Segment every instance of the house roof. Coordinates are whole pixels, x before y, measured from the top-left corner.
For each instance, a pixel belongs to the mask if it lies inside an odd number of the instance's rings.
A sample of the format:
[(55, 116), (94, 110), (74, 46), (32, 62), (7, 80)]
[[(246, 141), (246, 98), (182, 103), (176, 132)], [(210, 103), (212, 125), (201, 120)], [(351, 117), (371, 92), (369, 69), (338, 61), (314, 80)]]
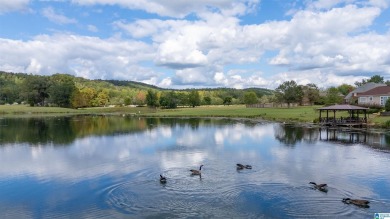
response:
[(365, 92), (357, 93), (357, 96), (366, 96), (370, 95), (368, 96), (383, 95), (390, 95), (390, 86), (380, 86), (382, 87), (377, 87), (372, 89)]
[(344, 104), (342, 105), (334, 105), (326, 107), (319, 108), (319, 110), (367, 110), (370, 108), (361, 107), (353, 105)]
[(350, 99), (353, 95), (355, 93), (362, 93), (370, 90), (374, 88), (379, 87), (387, 86), (386, 84), (378, 83), (368, 82), (370, 83), (367, 83), (357, 88), (349, 93), (348, 94), (344, 99)]

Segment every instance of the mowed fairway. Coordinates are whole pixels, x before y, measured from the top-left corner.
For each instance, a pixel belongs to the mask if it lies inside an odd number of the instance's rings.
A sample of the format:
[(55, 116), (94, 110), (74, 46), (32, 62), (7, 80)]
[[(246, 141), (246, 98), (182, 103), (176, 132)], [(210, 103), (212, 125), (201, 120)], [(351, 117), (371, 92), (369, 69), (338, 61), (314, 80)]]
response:
[(243, 105), (234, 105), (232, 106), (204, 106), (192, 108), (184, 108), (170, 109), (158, 110), (156, 113), (146, 114), (151, 116), (155, 116), (182, 117), (226, 117), (249, 118), (259, 118), (268, 120), (283, 121), (289, 121), (312, 122), (316, 118), (318, 118), (319, 114), (316, 110), (320, 106), (308, 106), (285, 108), (247, 108)]

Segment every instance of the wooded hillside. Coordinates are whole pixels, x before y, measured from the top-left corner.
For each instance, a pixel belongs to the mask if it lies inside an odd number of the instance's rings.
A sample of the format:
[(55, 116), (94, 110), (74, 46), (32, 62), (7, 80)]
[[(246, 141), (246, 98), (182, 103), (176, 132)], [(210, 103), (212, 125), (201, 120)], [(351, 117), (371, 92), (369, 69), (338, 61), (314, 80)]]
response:
[(114, 105), (146, 105), (148, 91), (154, 91), (158, 100), (162, 96), (170, 96), (167, 94), (174, 94), (175, 101), (176, 105), (191, 106), (189, 102), (189, 94), (193, 91), (197, 91), (201, 105), (206, 105), (211, 104), (215, 105), (222, 104), (240, 104), (244, 103), (244, 94), (248, 92), (254, 92), (257, 98), (262, 98), (263, 96), (272, 95), (275, 91), (261, 88), (238, 89), (230, 88), (215, 88), (193, 89), (171, 89), (161, 88), (156, 86), (134, 81), (106, 80), (91, 80), (66, 74), (56, 74), (49, 76), (44, 76), (20, 73), (13, 73), (0, 71), (0, 104), (28, 103), (32, 106), (58, 106), (75, 108)]
[[(132, 81), (108, 80), (91, 80), (66, 74), (56, 74), (49, 76), (43, 76), (20, 73), (12, 73), (0, 71), (0, 104), (28, 103), (32, 106), (56, 106), (74, 108), (92, 107), (114, 105), (131, 105), (142, 106), (147, 105), (152, 107), (173, 108), (180, 106), (218, 105), (245, 104), (283, 103), (289, 105), (292, 103), (300, 105), (311, 105), (315, 104), (326, 105), (338, 104), (343, 103), (343, 98), (356, 87), (347, 84), (320, 90), (315, 84), (299, 85), (294, 81), (286, 81), (281, 84), (274, 90), (259, 88), (236, 89), (232, 88), (177, 89), (162, 88), (144, 83)], [(374, 75), (369, 79), (355, 82), (356, 86), (361, 86), (367, 83), (385, 83), (390, 84), (390, 80), (385, 82), (383, 77), (379, 75)]]

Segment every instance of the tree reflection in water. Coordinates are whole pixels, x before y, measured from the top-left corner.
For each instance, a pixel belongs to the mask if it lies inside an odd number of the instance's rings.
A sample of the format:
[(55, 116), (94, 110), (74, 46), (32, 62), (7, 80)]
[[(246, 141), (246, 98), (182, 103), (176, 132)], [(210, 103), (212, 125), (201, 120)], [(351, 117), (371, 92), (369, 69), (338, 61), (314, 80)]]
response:
[[(254, 127), (260, 122), (253, 120), (239, 120), (219, 118), (147, 118), (128, 116), (67, 116), (63, 117), (23, 118), (6, 118), (0, 119), (0, 144), (13, 143), (28, 143), (33, 146), (36, 145), (67, 145), (72, 143), (78, 138), (90, 136), (116, 135), (141, 132), (147, 130), (151, 130), (162, 125), (172, 128), (176, 127), (197, 130), (201, 126), (225, 126), (241, 124), (247, 127)], [(324, 141), (335, 142), (345, 144), (361, 144), (380, 149), (390, 150), (390, 133), (382, 132), (373, 132), (368, 129), (328, 128), (320, 128), (307, 125), (276, 123), (274, 125), (274, 137), (281, 143), (287, 146), (294, 146), (301, 142), (313, 144), (317, 141)]]
[(148, 127), (145, 119), (136, 119), (131, 117), (111, 116), (74, 116), (70, 117), (55, 117), (33, 118), (6, 118), (0, 120), (0, 144), (13, 143), (28, 143), (32, 145), (44, 145), (48, 144), (53, 145), (67, 145), (72, 143), (76, 139), (82, 137), (94, 135), (114, 135), (124, 133), (135, 132), (144, 130)]
[(368, 146), (375, 148), (386, 150), (390, 150), (390, 134), (388, 133), (377, 131), (371, 131), (368, 129), (353, 129), (345, 128), (329, 127), (325, 127), (320, 128), (316, 127), (293, 124), (275, 124), (274, 127), (275, 139), (287, 146), (295, 146), (297, 143), (302, 142), (312, 144), (319, 140), (322, 141), (334, 142), (335, 143), (347, 145), (356, 144), (360, 144)]
[(313, 143), (317, 141), (318, 139), (318, 130), (315, 129), (311, 127), (302, 126), (291, 124), (276, 124), (274, 127), (275, 139), (280, 140), (278, 141), (288, 146), (294, 146), (298, 143), (302, 141), (306, 142), (307, 143)]
[(338, 144), (344, 144), (348, 145), (355, 144), (360, 144), (379, 149), (386, 150), (390, 150), (390, 137), (389, 133), (385, 133), (381, 131), (371, 131), (368, 129), (359, 129), (337, 128), (319, 128), (320, 138), (321, 141), (325, 141), (334, 142)]
[(117, 135), (131, 133), (141, 132), (147, 130), (151, 130), (162, 125), (170, 127), (189, 127), (193, 130), (197, 130), (200, 125), (207, 125), (209, 124), (221, 126), (233, 121), (226, 119), (172, 118), (148, 118), (128, 116), (107, 116), (102, 115), (98, 116), (79, 116), (49, 117), (15, 118), (4, 118), (0, 119), (0, 144), (13, 143), (27, 143), (31, 145), (69, 145), (78, 138), (89, 136)]

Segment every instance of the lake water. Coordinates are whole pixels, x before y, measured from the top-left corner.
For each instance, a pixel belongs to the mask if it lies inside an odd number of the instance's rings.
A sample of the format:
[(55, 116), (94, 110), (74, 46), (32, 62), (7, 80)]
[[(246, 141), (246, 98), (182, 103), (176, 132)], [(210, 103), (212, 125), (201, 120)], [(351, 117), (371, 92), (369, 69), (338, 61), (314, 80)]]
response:
[[(367, 132), (359, 130), (320, 129), (316, 127), (292, 125), (249, 120), (145, 118), (110, 116), (79, 116), (69, 117), (16, 119), (0, 118), (0, 218), (337, 218), (373, 218), (376, 212), (390, 212), (390, 134), (385, 132)], [(370, 200), (370, 208), (362, 208), (340, 202), (346, 197)], [(310, 181), (329, 184), (327, 193), (312, 188)], [(189, 169), (197, 169), (203, 163), (202, 176), (191, 176)], [(236, 170), (236, 163), (251, 164), (253, 169)], [(159, 181), (159, 173), (167, 177), (167, 183), (162, 185)]]

